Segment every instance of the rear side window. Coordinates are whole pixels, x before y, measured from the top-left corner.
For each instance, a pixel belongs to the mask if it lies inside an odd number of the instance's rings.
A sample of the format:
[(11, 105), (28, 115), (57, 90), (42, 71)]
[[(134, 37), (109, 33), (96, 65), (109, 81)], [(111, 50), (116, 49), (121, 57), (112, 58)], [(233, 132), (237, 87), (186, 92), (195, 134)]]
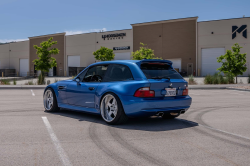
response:
[(115, 65), (111, 65), (110, 64), (109, 69), (105, 77), (104, 81), (110, 82), (115, 81), (124, 81), (133, 80), (133, 77), (131, 72), (129, 68), (130, 67), (128, 67), (124, 65), (114, 64)]
[(151, 79), (157, 77), (169, 77), (171, 79), (183, 79), (180, 74), (173, 69), (169, 64), (165, 63), (155, 63), (151, 62), (149, 63), (142, 63), (140, 67), (143, 72), (148, 79)]

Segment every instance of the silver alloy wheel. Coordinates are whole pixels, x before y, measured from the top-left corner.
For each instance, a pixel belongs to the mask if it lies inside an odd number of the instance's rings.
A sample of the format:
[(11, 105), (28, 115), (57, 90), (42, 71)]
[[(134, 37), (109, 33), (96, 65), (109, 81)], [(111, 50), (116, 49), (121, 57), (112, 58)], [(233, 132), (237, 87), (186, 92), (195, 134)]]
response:
[(44, 95), (44, 108), (49, 111), (49, 109), (50, 111), (53, 106), (53, 94), (51, 90), (47, 90)]
[(110, 122), (114, 120), (117, 114), (118, 108), (117, 102), (114, 96), (110, 94), (105, 95), (101, 102), (101, 114), (104, 120), (108, 122)]

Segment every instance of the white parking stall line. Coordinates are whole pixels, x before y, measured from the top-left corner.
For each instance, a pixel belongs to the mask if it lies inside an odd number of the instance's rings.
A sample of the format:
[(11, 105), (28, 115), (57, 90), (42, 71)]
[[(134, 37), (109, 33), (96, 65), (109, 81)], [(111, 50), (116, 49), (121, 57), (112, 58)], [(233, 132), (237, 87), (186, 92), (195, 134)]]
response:
[(35, 96), (35, 92), (34, 94), (33, 90), (31, 90), (32, 96)]
[(213, 130), (221, 132), (227, 134), (238, 137), (245, 139), (250, 140), (250, 138), (240, 135), (232, 133), (218, 129), (208, 126), (199, 124), (195, 122), (191, 122), (184, 119), (179, 119), (179, 120), (189, 123), (196, 125), (198, 124), (198, 126), (199, 126)]
[(47, 129), (52, 141), (55, 146), (59, 156), (64, 166), (70, 166), (72, 165), (71, 162), (70, 162), (68, 157), (61, 145), (51, 126), (47, 118), (48, 117), (42, 117), (44, 123)]

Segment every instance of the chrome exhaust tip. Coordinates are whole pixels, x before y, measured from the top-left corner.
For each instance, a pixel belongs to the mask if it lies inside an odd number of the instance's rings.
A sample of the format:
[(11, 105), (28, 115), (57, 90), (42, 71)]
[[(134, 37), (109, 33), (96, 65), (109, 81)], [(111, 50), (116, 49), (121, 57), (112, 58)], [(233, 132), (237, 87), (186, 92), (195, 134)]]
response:
[(180, 113), (173, 112), (175, 113), (170, 113), (170, 115), (175, 116), (176, 116)]
[(162, 117), (164, 114), (163, 112), (159, 112), (155, 115), (158, 116)]

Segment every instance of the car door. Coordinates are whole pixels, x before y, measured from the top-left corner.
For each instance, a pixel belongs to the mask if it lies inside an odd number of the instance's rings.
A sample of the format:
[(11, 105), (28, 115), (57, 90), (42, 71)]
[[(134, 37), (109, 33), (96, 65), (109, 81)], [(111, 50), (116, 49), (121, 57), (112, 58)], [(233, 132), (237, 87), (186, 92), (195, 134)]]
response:
[(95, 106), (95, 94), (98, 86), (104, 77), (108, 67), (108, 65), (97, 65), (89, 68), (80, 75), (80, 83), (75, 82), (77, 81), (72, 81), (67, 87), (67, 98), (68, 104), (78, 106), (92, 108), (96, 107)]
[(67, 104), (67, 98), (66, 94), (67, 84), (68, 86), (69, 82), (73, 82), (70, 80), (66, 80), (68, 81), (61, 81), (57, 83), (58, 96), (57, 101), (59, 104)]

